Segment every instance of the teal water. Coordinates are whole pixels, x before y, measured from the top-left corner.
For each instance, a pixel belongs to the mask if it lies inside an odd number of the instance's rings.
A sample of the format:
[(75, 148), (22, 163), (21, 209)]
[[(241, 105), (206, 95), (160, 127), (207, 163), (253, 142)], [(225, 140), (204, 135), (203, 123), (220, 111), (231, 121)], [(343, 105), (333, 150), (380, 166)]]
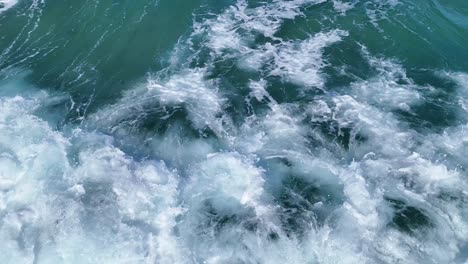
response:
[(468, 263), (468, 1), (345, 0), (217, 0), (104, 0), (0, 0), (0, 239), (0, 259), (5, 263)]

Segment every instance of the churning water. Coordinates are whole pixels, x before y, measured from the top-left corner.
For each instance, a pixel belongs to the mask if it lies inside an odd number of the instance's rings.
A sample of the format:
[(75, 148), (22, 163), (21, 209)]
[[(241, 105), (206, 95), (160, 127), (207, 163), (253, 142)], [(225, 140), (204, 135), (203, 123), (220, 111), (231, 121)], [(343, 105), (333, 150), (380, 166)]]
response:
[(117, 0), (0, 0), (0, 263), (26, 263), (229, 263), (324, 263), (468, 263), (468, 1), (441, 0)]

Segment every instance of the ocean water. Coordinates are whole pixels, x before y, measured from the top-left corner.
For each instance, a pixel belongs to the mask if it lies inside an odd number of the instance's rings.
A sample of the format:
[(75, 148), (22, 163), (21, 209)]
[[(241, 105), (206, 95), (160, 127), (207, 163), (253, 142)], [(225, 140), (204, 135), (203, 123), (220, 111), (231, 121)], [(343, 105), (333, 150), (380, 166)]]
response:
[(0, 263), (165, 263), (247, 264), (302, 263), (306, 264), (365, 263), (468, 264), (468, 1), (428, 0), (97, 0), (0, 0)]

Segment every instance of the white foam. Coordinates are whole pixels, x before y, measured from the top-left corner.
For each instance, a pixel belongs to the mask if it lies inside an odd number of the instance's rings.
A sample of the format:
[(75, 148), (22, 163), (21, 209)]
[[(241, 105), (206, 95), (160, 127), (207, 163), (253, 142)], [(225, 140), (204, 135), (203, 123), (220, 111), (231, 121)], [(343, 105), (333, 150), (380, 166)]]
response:
[(0, 14), (11, 8), (18, 3), (18, 0), (0, 0)]
[(279, 41), (275, 34), (286, 19), (293, 19), (302, 14), (301, 8), (325, 2), (321, 0), (295, 0), (293, 1), (275, 1), (269, 4), (263, 4), (254, 8), (249, 8), (246, 1), (240, 1), (215, 19), (197, 23), (195, 32), (192, 37), (203, 34), (207, 35), (207, 40), (206, 46), (210, 48), (215, 55), (219, 56), (223, 55), (224, 59), (231, 57), (240, 59), (239, 64), (243, 69), (259, 70), (273, 61), (274, 66), (268, 66), (270, 75), (276, 75), (294, 83), (308, 87), (322, 87), (324, 82), (320, 72), (325, 64), (322, 58), (323, 48), (341, 40), (342, 36), (347, 36), (347, 32), (336, 30), (326, 33), (318, 33), (306, 40), (300, 41), (282, 41), (277, 44), (269, 42), (262, 46), (255, 48), (249, 46), (253, 34), (260, 34)]
[(458, 95), (458, 101), (461, 108), (466, 112), (468, 112), (468, 74), (457, 72), (459, 73), (448, 73), (442, 74), (450, 78), (455, 81), (458, 85), (457, 89)]
[[(358, 152), (353, 155), (363, 156), (367, 153), (373, 151), (372, 148), (378, 148), (380, 153), (390, 156), (398, 156), (408, 152), (407, 148), (413, 141), (409, 132), (401, 131), (398, 127), (398, 121), (393, 117), (391, 113), (385, 113), (380, 111), (376, 108), (359, 102), (350, 96), (337, 96), (332, 99), (335, 105), (334, 112), (332, 119), (336, 120), (340, 126), (344, 128), (349, 127), (353, 127), (354, 133), (361, 133), (373, 142), (365, 145), (356, 145), (357, 149), (353, 147), (354, 142), (351, 138), (351, 147)], [(372, 146), (368, 150), (366, 146)], [(351, 135), (356, 137), (356, 134)]]
[(320, 70), (326, 65), (322, 57), (324, 48), (341, 40), (348, 33), (341, 30), (335, 30), (324, 33), (318, 33), (305, 40), (289, 41), (282, 41), (276, 44), (269, 42), (262, 46), (255, 48), (249, 47), (250, 35), (245, 32), (242, 37), (238, 31), (240, 27), (249, 32), (259, 32), (266, 36), (279, 40), (273, 36), (285, 19), (291, 19), (301, 14), (298, 7), (309, 4), (316, 4), (323, 1), (275, 1), (273, 5), (263, 5), (254, 9), (248, 9), (245, 1), (240, 1), (236, 6), (229, 9), (229, 11), (220, 16), (215, 20), (211, 20), (202, 25), (199, 25), (195, 35), (204, 33), (208, 35), (208, 41), (207, 46), (218, 56), (224, 53), (225, 57), (238, 57), (240, 66), (245, 69), (259, 71), (265, 66), (271, 75), (281, 76), (284, 80), (308, 87), (323, 87), (324, 80)]
[[(293, 116), (295, 105), (279, 104), (271, 98), (269, 104), (270, 110), (262, 117), (253, 116), (244, 123), (240, 129), (241, 133), (240, 137), (236, 139), (236, 144), (245, 151), (257, 153), (261, 152), (266, 156), (283, 156), (292, 148), (298, 147), (302, 149), (306, 142), (304, 129), (298, 124), (302, 118)], [(264, 88), (261, 83), (251, 83), (251, 87), (254, 95), (260, 96), (271, 97)]]
[[(134, 115), (136, 120), (140, 117), (144, 117), (146, 111), (151, 108), (155, 108), (167, 106), (172, 107), (186, 107), (191, 122), (196, 129), (203, 129), (207, 127), (211, 128), (214, 132), (219, 133), (223, 132), (222, 124), (223, 120), (216, 115), (222, 114), (223, 105), (225, 100), (218, 94), (216, 80), (206, 80), (204, 69), (195, 69), (193, 70), (186, 70), (181, 73), (172, 75), (168, 80), (161, 79), (157, 77), (149, 78), (146, 86), (139, 86), (135, 89), (128, 91), (118, 103), (96, 113), (93, 117), (95, 124), (102, 127), (108, 127), (118, 123), (130, 115)], [(166, 111), (162, 107), (160, 111)]]
[(307, 87), (314, 87), (323, 88), (325, 81), (321, 70), (326, 64), (323, 60), (323, 50), (330, 45), (340, 41), (343, 36), (348, 36), (347, 32), (340, 30), (336, 30), (326, 33), (318, 33), (306, 40), (294, 43), (295, 42), (287, 42), (277, 48), (273, 56), (275, 64), (274, 69), (273, 68), (269, 74), (279, 76), (293, 83)]
[[(366, 136), (366, 140), (353, 146), (353, 151), (357, 151), (354, 157), (363, 157), (363, 160), (352, 165), (361, 177), (356, 178), (352, 177), (354, 183), (347, 183), (348, 179), (352, 174), (349, 169), (345, 169), (345, 192), (349, 200), (349, 207), (345, 204), (343, 208), (349, 211), (349, 216), (344, 215), (344, 220), (348, 217), (356, 218), (357, 226), (352, 225), (347, 228), (357, 228), (367, 235), (361, 238), (354, 238), (365, 244), (373, 244), (378, 243), (380, 257), (389, 260), (399, 259), (406, 263), (419, 262), (430, 256), (440, 262), (450, 262), (458, 253), (460, 243), (466, 239), (466, 232), (454, 231), (463, 229), (467, 223), (462, 220), (466, 214), (466, 207), (462, 206), (457, 209), (445, 202), (434, 198), (440, 195), (450, 195), (461, 196), (466, 184), (455, 166), (450, 167), (440, 162), (435, 154), (445, 151), (456, 157), (461, 161), (466, 160), (459, 155), (465, 151), (463, 146), (465, 139), (461, 135), (464, 128), (450, 129), (445, 132), (454, 134), (441, 136), (431, 135), (423, 137), (417, 133), (399, 125), (397, 120), (390, 114), (386, 114), (375, 108), (347, 96), (333, 98), (335, 105), (332, 109), (332, 119), (337, 120), (340, 125), (346, 127), (351, 127)], [(388, 229), (385, 225), (385, 216), (382, 210), (386, 207), (380, 190), (385, 190), (387, 195), (401, 197), (418, 204), (417, 206), (424, 209), (435, 226), (431, 233), (444, 243), (441, 250), (441, 243), (430, 241), (423, 242), (422, 256), (416, 256), (402, 246), (415, 247), (420, 241)], [(421, 139), (425, 144), (421, 148), (413, 144)], [(388, 237), (375, 236), (380, 232), (389, 233)], [(396, 244), (395, 239), (406, 242)], [(361, 156), (360, 153), (369, 152), (365, 155)], [(353, 187), (358, 182), (362, 183)]]
[(342, 14), (344, 15), (346, 12), (352, 9), (353, 9), (357, 2), (344, 2), (336, 0), (333, 0), (333, 5), (335, 10), (336, 10)]
[[(236, 153), (215, 153), (207, 156), (205, 160), (194, 166), (190, 173), (191, 177), (188, 184), (184, 189), (184, 201), (188, 211), (179, 227), (184, 236), (188, 247), (195, 253), (198, 260), (210, 263), (223, 263), (229, 260), (246, 260), (252, 257), (273, 261), (276, 256), (284, 259), (287, 255), (282, 256), (274, 251), (268, 251), (273, 247), (278, 247), (263, 240), (271, 232), (281, 232), (276, 222), (275, 208), (269, 204), (271, 199), (264, 191), (264, 170), (255, 166), (251, 161)], [(246, 232), (244, 226), (250, 222), (254, 225), (258, 222), (257, 231), (252, 233)], [(291, 243), (286, 240), (282, 243)]]
[[(225, 111), (229, 98), (218, 91), (219, 81), (210, 79), (210, 68), (182, 68), (150, 76), (147, 83), (126, 92), (119, 101), (93, 114), (82, 128), (66, 127), (60, 133), (33, 113), (50, 100), (50, 95), (38, 92), (17, 96), (9, 94), (0, 98), (0, 233), (3, 242), (0, 255), (17, 263), (168, 263), (393, 263), (450, 263), (461, 254), (468, 239), (467, 186), (464, 167), (467, 163), (466, 123), (448, 128), (442, 133), (418, 133), (393, 114), (392, 110), (409, 110), (422, 99), (424, 87), (417, 86), (398, 62), (363, 53), (377, 76), (355, 82), (341, 94), (326, 92), (303, 105), (296, 102), (285, 103), (270, 93), (269, 77), (276, 76), (306, 89), (313, 87), (325, 88), (323, 50), (348, 35), (341, 29), (318, 33), (303, 40), (281, 40), (274, 36), (284, 20), (300, 16), (302, 7), (322, 2), (301, 0), (277, 1), (252, 8), (242, 0), (215, 19), (199, 22), (195, 33), (208, 35), (209, 62), (222, 58), (235, 58), (244, 69), (261, 72), (263, 76), (246, 84), (248, 95), (245, 99), (249, 112), (236, 128)], [(184, 109), (193, 128), (214, 130), (217, 137), (194, 139), (183, 134), (183, 124), (171, 124), (163, 134), (140, 138), (138, 122), (153, 112), (169, 112)], [(399, 230), (392, 221), (397, 212), (387, 198), (397, 199), (423, 213), (432, 223), (412, 229), (413, 234)], [(466, 76), (460, 73), (451, 77), (457, 81), (460, 109), (464, 111)], [(260, 34), (273, 40), (259, 47), (249, 47), (249, 35)], [(132, 157), (125, 152), (125, 146), (143, 144), (146, 151)], [(296, 213), (309, 215), (304, 224), (289, 224), (287, 216), (296, 220)], [(334, 140), (329, 136), (350, 137), (347, 146)], [(290, 194), (299, 204), (288, 205), (282, 200)], [(110, 135), (90, 131), (86, 128), (107, 131)], [(324, 135), (320, 126), (324, 126), (331, 134)], [(286, 184), (289, 179), (297, 179), (298, 183)]]
[[(0, 138), (0, 184), (2, 191), (0, 195), (0, 214), (2, 218), (0, 233), (3, 243), (0, 253), (5, 259), (19, 263), (37, 261), (41, 263), (55, 263), (59, 262), (80, 263), (112, 262), (117, 263), (141, 261), (168, 263), (182, 263), (184, 257), (172, 232), (176, 217), (183, 212), (177, 205), (177, 193), (178, 177), (176, 171), (171, 171), (160, 161), (136, 162), (112, 145), (112, 141), (106, 137), (77, 130), (68, 138), (50, 128), (47, 123), (31, 114), (38, 107), (47, 102), (48, 96), (43, 92), (28, 98), (19, 96), (0, 99), (0, 127), (2, 131)], [(68, 162), (73, 151), (78, 153), (77, 164)]]
[(324, 2), (327, 0), (303, 0), (281, 1), (276, 0), (268, 5), (262, 5), (253, 9), (243, 11), (246, 16), (245, 23), (242, 23), (242, 26), (247, 29), (259, 32), (265, 36), (269, 37), (273, 37), (274, 35), (279, 29), (284, 20), (288, 19), (292, 19), (303, 14), (300, 9), (307, 6), (319, 4)]
[(383, 31), (380, 27), (379, 23), (383, 20), (388, 20), (387, 14), (387, 10), (390, 10), (400, 4), (401, 4), (399, 0), (388, 0), (386, 1), (370, 1), (366, 3), (366, 8), (365, 10), (371, 24), (376, 27), (379, 31)]
[(393, 61), (374, 57), (369, 54), (366, 49), (363, 49), (363, 53), (370, 65), (372, 67), (378, 72), (377, 76), (368, 80), (352, 83), (353, 92), (356, 97), (364, 99), (368, 102), (384, 108), (393, 109), (410, 110), (410, 106), (416, 104), (421, 98), (419, 91), (424, 89), (423, 87), (419, 87), (413, 83), (413, 81), (406, 76), (406, 72), (401, 65)]
[(196, 128), (202, 128), (206, 126), (212, 126), (216, 132), (220, 129), (213, 126), (218, 126), (216, 115), (221, 112), (222, 108), (223, 100), (217, 93), (217, 89), (214, 81), (206, 81), (204, 77), (205, 73), (200, 70), (190, 71), (190, 72), (172, 76), (167, 82), (163, 83), (149, 79), (148, 89), (149, 93), (154, 95), (162, 104), (167, 105), (184, 103), (187, 105), (187, 109)]
[[(209, 199), (216, 210), (230, 210), (232, 206), (231, 214), (236, 213), (236, 207), (241, 206), (252, 207), (255, 211), (257, 216), (260, 217), (269, 209), (262, 206), (264, 193), (263, 186), (264, 182), (262, 170), (253, 166), (251, 162), (242, 160), (241, 156), (234, 153), (226, 154), (212, 154), (208, 155), (207, 160), (199, 165), (192, 173), (193, 177), (189, 186), (185, 190), (187, 194), (186, 200), (190, 199), (191, 201), (201, 205), (205, 199)], [(233, 204), (223, 204), (226, 203), (231, 203), (231, 199)]]
[(244, 55), (239, 62), (240, 67), (248, 70), (259, 71), (266, 70), (269, 76), (279, 76), (285, 81), (299, 85), (307, 89), (312, 87), (323, 88), (325, 80), (321, 70), (327, 65), (323, 58), (324, 49), (337, 42), (341, 41), (343, 37), (348, 35), (347, 31), (337, 30), (324, 33), (318, 33), (305, 40), (289, 41), (284, 41), (278, 44), (273, 45), (268, 43), (263, 46)]
[[(303, 14), (300, 10), (303, 7), (317, 4), (325, 2), (327, 0), (303, 0), (281, 1), (276, 0), (269, 4), (263, 4), (254, 8), (249, 8), (246, 0), (239, 0), (236, 4), (227, 9), (223, 14), (219, 15), (216, 19), (204, 21), (200, 24), (196, 24), (196, 29), (193, 35), (197, 35), (203, 33), (208, 35), (208, 41), (207, 46), (211, 48), (215, 53), (220, 54), (224, 51), (234, 51), (242, 53), (247, 53), (250, 49), (247, 45), (251, 34), (259, 33), (267, 37), (274, 38), (275, 33), (278, 31), (284, 20), (288, 19), (292, 19)], [(246, 31), (241, 35), (240, 31)]]

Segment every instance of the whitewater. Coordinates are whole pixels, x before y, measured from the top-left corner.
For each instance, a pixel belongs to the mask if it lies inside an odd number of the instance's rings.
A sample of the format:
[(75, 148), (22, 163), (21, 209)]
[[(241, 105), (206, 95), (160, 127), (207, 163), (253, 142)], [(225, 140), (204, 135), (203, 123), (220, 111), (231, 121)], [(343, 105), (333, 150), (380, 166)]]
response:
[(202, 263), (213, 264), (230, 263), (324, 263), (445, 263), (468, 264), (468, 5), (439, 0), (417, 3), (401, 0), (329, 0), (123, 1), (102, 1), (0, 0), (0, 263)]

